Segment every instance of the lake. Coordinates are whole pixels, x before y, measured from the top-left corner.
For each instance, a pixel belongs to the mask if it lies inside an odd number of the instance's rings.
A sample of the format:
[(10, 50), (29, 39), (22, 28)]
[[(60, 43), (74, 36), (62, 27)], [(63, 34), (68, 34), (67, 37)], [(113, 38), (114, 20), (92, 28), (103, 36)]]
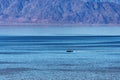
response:
[[(1, 36), (0, 39), (0, 79), (3, 80), (119, 80), (120, 78), (120, 36)], [(73, 50), (73, 52), (65, 52), (68, 50)]]

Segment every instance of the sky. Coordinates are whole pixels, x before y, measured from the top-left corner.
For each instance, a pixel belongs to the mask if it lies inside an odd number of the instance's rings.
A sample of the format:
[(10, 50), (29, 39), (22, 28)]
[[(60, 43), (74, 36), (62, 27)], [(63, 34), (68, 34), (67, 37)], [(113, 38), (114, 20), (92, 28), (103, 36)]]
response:
[(70, 26), (64, 27), (62, 27), (58, 26), (60, 27), (56, 26), (52, 27), (47, 26), (49, 27), (45, 27), (33, 26), (34, 27), (30, 26), (24, 26), (26, 27), (22, 26), (17, 27), (19, 26), (10, 27), (12, 26), (7, 27), (9, 26), (4, 27), (6, 26), (1, 26), (0, 29), (0, 36), (99, 36), (97, 35), (102, 36), (107, 35), (111, 36), (115, 35), (114, 36), (118, 35), (116, 36), (120, 35), (120, 27), (100, 27), (102, 26), (94, 27), (78, 27), (80, 26), (76, 27), (75, 26), (73, 27), (68, 27)]

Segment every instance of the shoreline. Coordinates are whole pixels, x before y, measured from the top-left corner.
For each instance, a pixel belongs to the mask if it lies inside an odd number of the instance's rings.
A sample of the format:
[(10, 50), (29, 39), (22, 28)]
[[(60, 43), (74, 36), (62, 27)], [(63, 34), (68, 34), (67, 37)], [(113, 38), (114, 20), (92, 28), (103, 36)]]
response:
[(62, 27), (66, 26), (67, 27), (74, 27), (72, 26), (79, 27), (106, 27), (104, 26), (109, 27), (119, 27), (120, 25), (120, 24), (66, 24), (62, 23), (64, 24), (60, 23), (56, 24), (57, 23), (53, 24), (55, 23), (51, 24), (53, 23), (45, 23), (47, 24), (43, 23), (0, 23), (0, 26), (41, 26), (39, 27), (44, 26), (52, 26), (52, 27), (56, 26), (60, 27), (58, 26)]

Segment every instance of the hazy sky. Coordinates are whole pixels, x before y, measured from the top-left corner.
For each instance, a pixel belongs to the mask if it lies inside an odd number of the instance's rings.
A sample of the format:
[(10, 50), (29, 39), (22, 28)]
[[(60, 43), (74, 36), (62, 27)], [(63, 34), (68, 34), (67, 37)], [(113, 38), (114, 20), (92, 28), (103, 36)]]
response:
[(26, 27), (20, 27), (22, 26), (17, 27), (13, 26), (15, 27), (10, 27), (10, 26), (8, 27), (0, 27), (0, 35), (3, 36), (12, 36), (12, 35), (16, 36), (20, 35), (18, 36), (74, 36), (89, 35), (120, 35), (120, 27), (59, 27), (61, 26), (57, 27), (28, 27), (30, 26)]

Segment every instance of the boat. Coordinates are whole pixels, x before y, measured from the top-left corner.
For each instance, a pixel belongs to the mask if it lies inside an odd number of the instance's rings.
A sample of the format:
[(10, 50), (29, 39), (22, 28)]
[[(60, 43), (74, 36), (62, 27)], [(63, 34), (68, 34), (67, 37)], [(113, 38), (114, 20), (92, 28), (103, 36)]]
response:
[(66, 50), (66, 52), (73, 52), (73, 50)]

